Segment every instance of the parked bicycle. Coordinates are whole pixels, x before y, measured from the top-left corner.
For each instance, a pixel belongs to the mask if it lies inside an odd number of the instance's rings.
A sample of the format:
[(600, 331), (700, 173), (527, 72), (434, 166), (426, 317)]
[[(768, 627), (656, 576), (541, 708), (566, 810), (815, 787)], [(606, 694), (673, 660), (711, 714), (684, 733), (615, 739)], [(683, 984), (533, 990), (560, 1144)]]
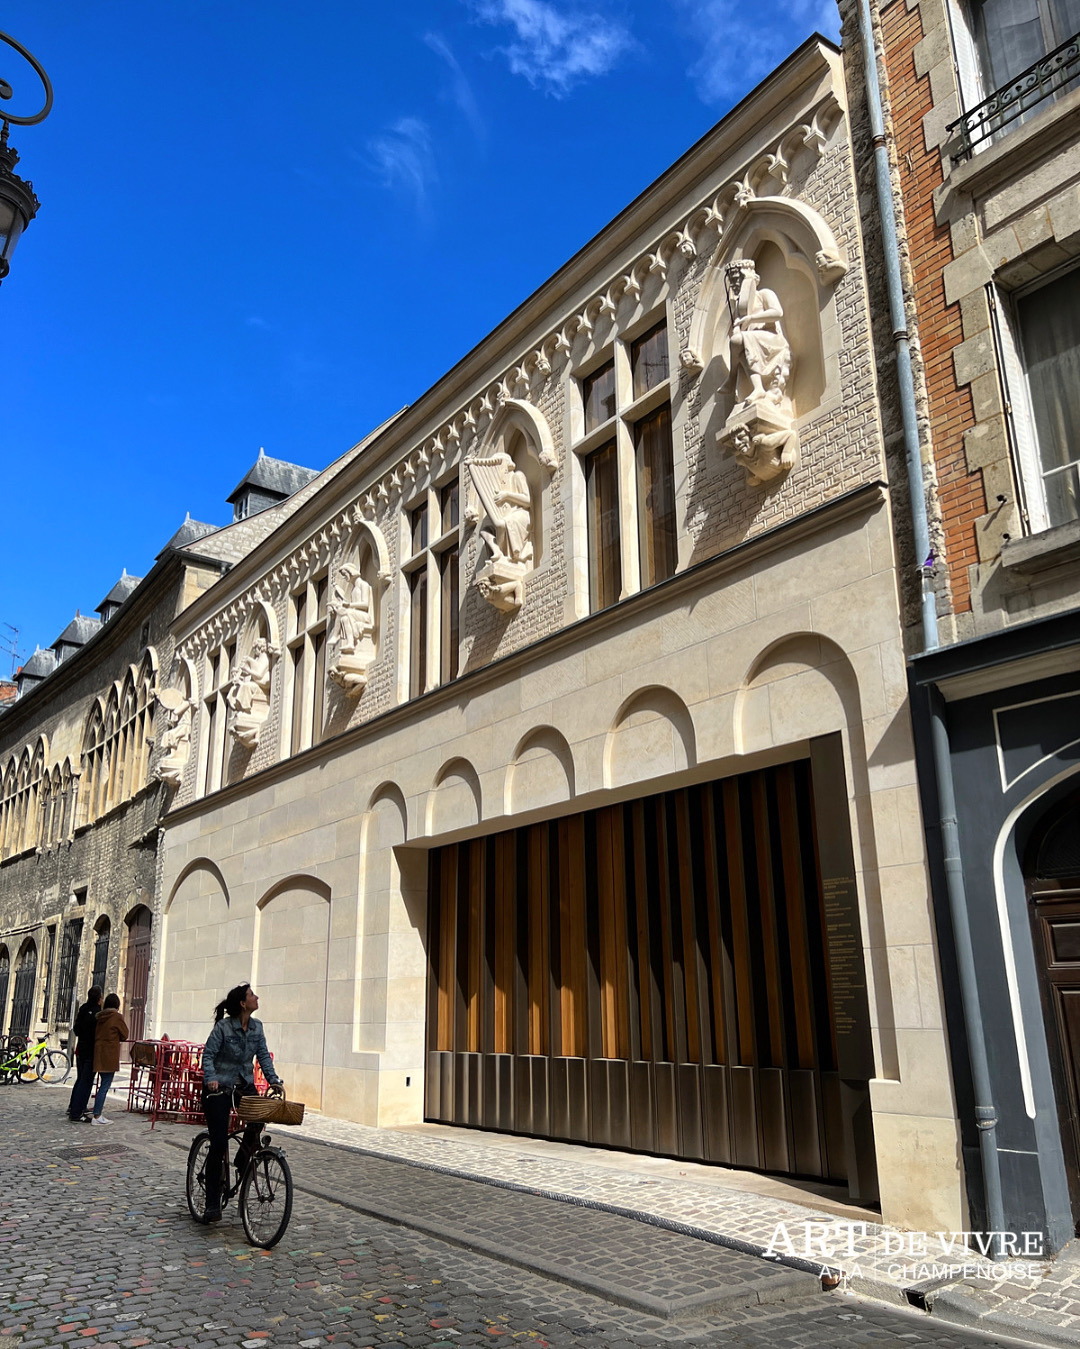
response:
[[(289, 1223), (293, 1200), (293, 1181), (290, 1168), (282, 1149), (273, 1145), (270, 1135), (262, 1134), (258, 1149), (239, 1167), (238, 1157), (244, 1124), (240, 1123), (230, 1130), (221, 1189), (221, 1205), (223, 1210), (232, 1198), (238, 1196), (238, 1206), (245, 1234), (250, 1244), (268, 1249), (280, 1242)], [(186, 1178), (186, 1197), (191, 1216), (198, 1222), (204, 1223), (206, 1210), (206, 1170), (210, 1146), (210, 1132), (204, 1131), (196, 1136), (189, 1151)]]
[(49, 1049), (47, 1038), (43, 1038), (31, 1045), (23, 1036), (12, 1035), (0, 1040), (0, 1083), (16, 1083), (38, 1081), (59, 1084), (66, 1080), (71, 1070), (71, 1062), (64, 1050)]

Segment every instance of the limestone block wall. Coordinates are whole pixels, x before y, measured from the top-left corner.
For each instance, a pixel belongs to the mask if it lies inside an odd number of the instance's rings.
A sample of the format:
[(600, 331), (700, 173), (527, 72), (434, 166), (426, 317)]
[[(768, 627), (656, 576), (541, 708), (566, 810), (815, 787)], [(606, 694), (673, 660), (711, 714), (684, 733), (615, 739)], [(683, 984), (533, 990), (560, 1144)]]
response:
[(812, 532), (795, 524), (731, 558), (720, 557), (565, 634), (467, 675), (466, 696), (450, 685), (416, 707), (392, 709), (348, 736), (173, 814), (164, 836), (161, 897), (165, 958), (155, 974), (156, 1029), (205, 1039), (212, 1003), (232, 981), (255, 978), (280, 1069), (328, 1112), (371, 1123), (408, 1123), (421, 1119), (425, 1044), (426, 850), (435, 844), (800, 755), (810, 737), (839, 729), (844, 738), (877, 1068), (872, 1094), (885, 1217), (918, 1228), (962, 1221), (957, 1132), (942, 1021), (919, 808), (911, 750), (890, 515), (881, 488), (870, 486), (819, 517)]
[[(351, 701), (327, 687), (323, 740), (291, 756), (285, 656), (275, 661), (260, 742), (218, 788), (205, 792), (193, 766), (206, 760), (197, 725), (189, 770), (164, 819), (158, 904), (164, 956), (152, 975), (156, 1030), (204, 1040), (212, 1006), (232, 982), (255, 980), (281, 1071), (326, 1112), (372, 1123), (412, 1123), (422, 1118), (425, 1043), (427, 850), (438, 844), (806, 755), (809, 737), (843, 733), (877, 1071), (872, 1096), (885, 1217), (921, 1228), (962, 1224), (963, 1194), (908, 717), (889, 474), (876, 398), (857, 194), (839, 56), (810, 42), (441, 381), (174, 622), (177, 650), (203, 678), (209, 654), (250, 632), (254, 614), (287, 645), (290, 597), (369, 550), (378, 637), (364, 692)], [(663, 319), (669, 332), (670, 378), (654, 397), (670, 398), (678, 552), (676, 575), (647, 590), (624, 564), (618, 603), (590, 615), (588, 544), (582, 379)], [(488, 552), (464, 514), (460, 532), (460, 674), (410, 699), (409, 580), (415, 507), (455, 481), (466, 503), (470, 457), (488, 454), (511, 419), (528, 431), (534, 528), (542, 523), (542, 552), (516, 613), (494, 607), (472, 582)], [(794, 359), (790, 401), (799, 440), (798, 464), (766, 486), (749, 487), (746, 472), (717, 442), (732, 405), (726, 261), (753, 256), (784, 291)], [(619, 479), (620, 506), (636, 501), (633, 473)], [(634, 511), (624, 511), (624, 541), (637, 548)]]

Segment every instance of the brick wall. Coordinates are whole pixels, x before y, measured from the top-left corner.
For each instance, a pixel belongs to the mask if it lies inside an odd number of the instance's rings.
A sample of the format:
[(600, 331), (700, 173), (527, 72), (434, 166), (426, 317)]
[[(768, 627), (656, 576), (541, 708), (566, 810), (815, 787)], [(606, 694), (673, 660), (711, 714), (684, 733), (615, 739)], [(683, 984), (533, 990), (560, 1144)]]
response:
[(967, 470), (963, 436), (976, 423), (969, 388), (957, 386), (952, 351), (963, 339), (960, 305), (945, 303), (943, 269), (953, 258), (949, 227), (936, 224), (933, 194), (943, 181), (940, 152), (926, 149), (923, 119), (932, 109), (930, 80), (917, 74), (912, 51), (923, 36), (920, 11), (894, 2), (881, 15), (894, 133), (899, 165), (929, 409), (933, 450), (953, 613), (971, 610), (969, 567), (979, 561), (975, 524), (987, 509), (981, 470)]

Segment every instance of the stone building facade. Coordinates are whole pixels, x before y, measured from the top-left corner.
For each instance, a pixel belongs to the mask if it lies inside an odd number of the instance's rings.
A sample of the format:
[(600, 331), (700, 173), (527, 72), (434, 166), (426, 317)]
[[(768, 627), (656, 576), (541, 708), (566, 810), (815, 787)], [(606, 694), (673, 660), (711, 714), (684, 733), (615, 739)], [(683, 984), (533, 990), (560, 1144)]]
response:
[(845, 83), (839, 53), (816, 39), (801, 48), (428, 392), (372, 437), (172, 623), (173, 663), (160, 679), (174, 705), (191, 709), (190, 753), (174, 774), (163, 814), (150, 1019), (155, 1032), (202, 1039), (222, 990), (243, 979), (258, 986), (270, 1043), (293, 1094), (328, 1113), (380, 1125), (434, 1119), (832, 1178), (897, 1222), (928, 1228), (965, 1226), (964, 1190), (909, 717), (891, 481), (897, 471), (883, 435)]
[(93, 982), (120, 993), (134, 1036), (145, 1029), (147, 984), (156, 949), (159, 823), (166, 785), (181, 771), (189, 750), (190, 710), (166, 693), (162, 679), (174, 662), (173, 618), (304, 501), (304, 493), (331, 478), (349, 454), (320, 474), (261, 455), (229, 500), (236, 505), (233, 525), (222, 528), (186, 519), (143, 579), (124, 573), (92, 615), (77, 614), (49, 648), (37, 650), (18, 671), (10, 697), (0, 705), (0, 1033), (67, 1038), (76, 1002)]
[[(910, 336), (916, 351), (916, 388), (937, 600), (937, 632), (911, 634), (911, 678), (938, 908), (938, 926), (972, 1212), (989, 1226), (1044, 1230), (1058, 1246), (1080, 1229), (1080, 945), (1080, 862), (1075, 843), (1080, 823), (1080, 445), (1080, 33), (1080, 9), (1064, 0), (1031, 0), (1023, 5), (977, 0), (874, 0), (869, 7), (887, 124)], [(857, 4), (844, 2), (852, 83), (863, 88)]]
[(124, 577), (99, 608), (103, 618), (75, 620), (46, 652), (37, 652), (18, 677), (19, 697), (8, 704), (0, 718), (0, 1031), (26, 1036), (43, 1031), (65, 1037), (77, 1002), (92, 981), (122, 995), (136, 1033), (143, 1024), (153, 937), (152, 915), (157, 887), (157, 825), (162, 788), (154, 773), (155, 747), (163, 718), (156, 699), (160, 670), (172, 660), (170, 624), (176, 612), (220, 575), (221, 565), (170, 547), (145, 579)]

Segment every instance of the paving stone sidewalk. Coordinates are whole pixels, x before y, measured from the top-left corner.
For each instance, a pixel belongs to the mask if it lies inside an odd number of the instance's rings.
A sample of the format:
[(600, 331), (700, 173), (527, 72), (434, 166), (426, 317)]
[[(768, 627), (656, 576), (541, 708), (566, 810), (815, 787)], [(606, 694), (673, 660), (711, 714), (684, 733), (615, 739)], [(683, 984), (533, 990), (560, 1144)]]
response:
[[(266, 1254), (245, 1245), (233, 1211), (219, 1227), (192, 1223), (183, 1200), (184, 1143), (195, 1131), (174, 1125), (150, 1131), (145, 1119), (108, 1107), (115, 1124), (108, 1130), (68, 1124), (63, 1112), (67, 1092), (41, 1087), (0, 1088), (0, 1167), (8, 1183), (0, 1191), (0, 1349), (65, 1349), (85, 1343), (112, 1349), (369, 1349), (393, 1344), (412, 1349), (474, 1349), (500, 1338), (552, 1349), (646, 1349), (673, 1342), (691, 1349), (728, 1345), (752, 1349), (863, 1349), (897, 1342), (943, 1349), (1006, 1344), (1003, 1339), (935, 1323), (924, 1315), (835, 1292), (817, 1292), (792, 1304), (757, 1305), (683, 1323), (651, 1318), (503, 1263), (347, 1208), (351, 1171), (372, 1167), (366, 1158), (285, 1135), (281, 1140), (295, 1159), (299, 1186), (292, 1224), (282, 1244)], [(474, 1213), (485, 1207), (493, 1187), (474, 1182), (456, 1182), (398, 1163), (385, 1165), (376, 1180), (390, 1202), (403, 1203), (411, 1191), (437, 1182), (449, 1196), (470, 1187)], [(523, 1235), (538, 1223), (543, 1200), (514, 1194)], [(332, 1187), (343, 1203), (313, 1197), (303, 1186)], [(629, 1220), (609, 1219), (617, 1232)]]
[[(1073, 1243), (1055, 1260), (1009, 1260), (1006, 1268), (978, 1255), (962, 1242), (930, 1234), (925, 1254), (912, 1253), (912, 1234), (864, 1219), (840, 1217), (825, 1208), (760, 1193), (754, 1177), (720, 1168), (684, 1165), (685, 1176), (671, 1174), (680, 1167), (649, 1158), (519, 1139), (509, 1140), (469, 1130), (372, 1128), (310, 1114), (301, 1131), (307, 1137), (381, 1157), (398, 1158), (445, 1171), (648, 1216), (765, 1250), (776, 1243), (778, 1228), (787, 1229), (795, 1255), (805, 1255), (806, 1223), (812, 1223), (810, 1253), (841, 1272), (843, 1285), (854, 1292), (906, 1305), (910, 1289), (934, 1317), (1003, 1334), (1037, 1337), (1048, 1345), (1080, 1346), (1080, 1243)], [(953, 1274), (934, 1278), (934, 1266)]]

